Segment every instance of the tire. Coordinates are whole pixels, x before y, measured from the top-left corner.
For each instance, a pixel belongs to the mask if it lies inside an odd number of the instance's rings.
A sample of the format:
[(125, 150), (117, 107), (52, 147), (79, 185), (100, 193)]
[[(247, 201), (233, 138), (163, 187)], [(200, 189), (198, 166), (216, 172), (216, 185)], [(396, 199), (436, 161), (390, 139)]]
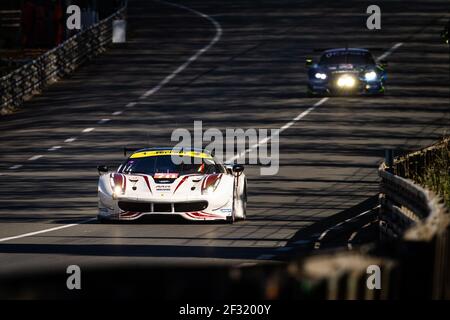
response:
[(111, 224), (115, 221), (108, 219), (107, 219), (98, 215), (97, 217), (97, 221), (101, 224)]
[(236, 222), (236, 220), (237, 222), (235, 209), (236, 205), (236, 191), (233, 183), (233, 190), (232, 207), (232, 211), (231, 215), (228, 220), (229, 223), (232, 224)]
[(98, 215), (97, 217), (97, 221), (101, 224), (103, 224), (107, 223), (106, 219)]
[(243, 198), (242, 200), (243, 206), (242, 210), (243, 212), (242, 220), (246, 220), (247, 218), (247, 214), (246, 210), (247, 206), (247, 184), (245, 180), (244, 185)]

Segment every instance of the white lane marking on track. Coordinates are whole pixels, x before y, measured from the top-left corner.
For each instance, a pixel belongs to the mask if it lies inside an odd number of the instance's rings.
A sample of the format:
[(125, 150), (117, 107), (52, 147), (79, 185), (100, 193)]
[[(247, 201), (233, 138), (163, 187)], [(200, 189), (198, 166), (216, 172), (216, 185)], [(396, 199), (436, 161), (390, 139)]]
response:
[(397, 43), (387, 51), (377, 58), (376, 59), (377, 62), (384, 59), (394, 52), (396, 50), (404, 44), (402, 42), (398, 42), (400, 43)]
[(31, 157), (27, 160), (30, 161), (34, 161), (39, 159), (43, 157), (43, 155), (36, 155)]
[[(164, 1), (160, 1), (160, 2), (183, 9), (200, 16), (206, 19), (212, 23), (216, 29), (216, 33), (213, 39), (209, 43), (209, 44), (198, 51), (186, 62), (175, 70), (172, 74), (163, 79), (156, 87), (148, 91), (142, 95), (139, 99), (145, 98), (151, 95), (160, 89), (174, 78), (178, 74), (190, 65), (194, 61), (199, 58), (202, 54), (209, 50), (220, 38), (222, 34), (222, 29), (220, 25), (216, 20), (212, 18), (207, 15), (195, 10), (182, 5), (177, 4)], [(86, 222), (90, 221), (95, 220), (95, 218), (87, 220), (77, 223), (71, 224), (35, 232), (2, 239), (0, 239), (0, 242), (26, 237), (32, 236), (41, 233), (49, 232), (65, 228), (73, 227)], [(86, 133), (93, 131), (96, 128), (86, 128), (81, 132)], [(122, 113), (122, 110), (117, 112), (113, 113), (113, 115), (118, 115)], [(20, 164), (17, 168), (21, 168)], [(131, 102), (135, 105), (137, 103)], [(66, 140), (66, 142), (72, 142)], [(77, 139), (75, 138), (69, 138), (72, 139)]]
[(54, 231), (63, 229), (79, 225), (85, 223), (95, 220), (97, 219), (95, 218), (89, 218), (91, 219), (84, 220), (80, 222), (72, 224), (64, 225), (57, 227), (41, 230), (37, 231), (9, 237), (3, 238), (0, 239), (0, 242), (4, 242), (17, 239), (34, 236), (36, 235)]
[(12, 166), (8, 169), (14, 170), (18, 169), (24, 166), (22, 165), (14, 165)]
[(316, 108), (326, 102), (329, 98), (325, 97), (320, 100), (304, 111), (299, 114), (289, 122), (284, 125), (279, 129), (278, 129), (271, 135), (262, 140), (258, 143), (253, 145), (249, 148), (242, 152), (227, 160), (226, 162), (231, 162), (243, 156), (261, 145), (265, 144), (278, 135), (289, 128), (297, 122), (306, 116)]
[(121, 115), (123, 112), (124, 111), (115, 111), (117, 112), (113, 112), (112, 115), (115, 116)]
[(62, 146), (54, 146), (50, 148), (49, 147), (48, 151), (54, 151), (58, 150), (62, 148)]
[(160, 2), (176, 7), (183, 9), (200, 16), (213, 24), (216, 30), (216, 33), (213, 39), (204, 47), (198, 51), (185, 62), (169, 75), (163, 79), (160, 83), (153, 88), (145, 92), (139, 99), (141, 100), (147, 98), (152, 95), (158, 91), (168, 83), (176, 76), (189, 66), (190, 64), (196, 60), (203, 54), (211, 48), (221, 37), (223, 32), (221, 27), (219, 23), (213, 18), (196, 10), (190, 8), (183, 5), (173, 3), (164, 1), (160, 1)]
[(98, 121), (98, 124), (104, 124), (110, 121), (110, 119), (104, 118), (106, 119), (102, 119)]
[(75, 141), (78, 139), (76, 137), (72, 137), (67, 139), (63, 142), (67, 143), (70, 143)]
[(135, 106), (137, 103), (135, 102), (131, 102), (129, 103), (124, 107), (128, 107), (127, 108)]

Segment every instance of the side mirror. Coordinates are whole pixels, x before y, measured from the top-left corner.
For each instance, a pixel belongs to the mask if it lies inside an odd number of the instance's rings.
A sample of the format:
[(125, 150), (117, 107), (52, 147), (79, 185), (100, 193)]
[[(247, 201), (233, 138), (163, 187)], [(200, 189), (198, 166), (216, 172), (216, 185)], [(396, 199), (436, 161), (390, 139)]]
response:
[(381, 67), (385, 68), (389, 65), (388, 64), (387, 60), (380, 60), (380, 63)]
[(244, 166), (239, 164), (234, 164), (233, 167), (233, 173), (237, 173), (239, 174), (243, 172), (244, 170)]
[(101, 175), (105, 174), (109, 172), (109, 170), (108, 166), (104, 165), (100, 165), (96, 167), (98, 168), (97, 169), (100, 176)]
[(312, 58), (306, 58), (305, 66), (306, 65), (308, 67), (312, 66), (313, 65), (313, 61)]

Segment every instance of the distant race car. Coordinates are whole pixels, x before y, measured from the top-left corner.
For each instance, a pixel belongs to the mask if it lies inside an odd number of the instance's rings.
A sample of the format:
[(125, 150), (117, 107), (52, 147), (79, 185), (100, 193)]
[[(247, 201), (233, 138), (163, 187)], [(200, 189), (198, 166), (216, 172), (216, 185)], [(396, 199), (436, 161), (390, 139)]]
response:
[(308, 77), (307, 92), (309, 96), (324, 95), (355, 95), (359, 94), (374, 95), (381, 95), (385, 93), (386, 70), (387, 62), (383, 61), (377, 63), (370, 52), (366, 49), (348, 48), (333, 49), (325, 50), (317, 63), (313, 63), (311, 58), (306, 58), (306, 64), (308, 68)]
[(449, 34), (450, 24), (450, 20), (449, 20), (444, 28), (444, 29), (441, 33), (441, 38), (444, 43), (449, 44)]
[[(247, 190), (247, 182), (242, 164), (226, 165), (221, 164), (207, 151), (194, 149), (186, 150), (167, 148), (149, 148), (134, 151), (127, 159), (115, 172), (110, 172), (107, 166), (99, 166), (98, 170), (100, 175), (98, 185), (98, 218), (102, 223), (106, 220), (134, 220), (146, 215), (177, 215), (189, 220), (222, 220), (230, 222), (246, 218)], [(176, 156), (179, 161), (175, 161), (172, 156)]]

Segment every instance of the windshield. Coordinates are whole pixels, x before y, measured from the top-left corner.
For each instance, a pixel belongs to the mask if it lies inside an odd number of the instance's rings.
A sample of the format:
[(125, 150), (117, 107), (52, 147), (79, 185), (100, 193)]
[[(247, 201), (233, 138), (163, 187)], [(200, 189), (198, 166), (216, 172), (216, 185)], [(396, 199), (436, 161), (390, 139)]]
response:
[(197, 173), (198, 174), (202, 174), (223, 173), (224, 171), (223, 167), (217, 164), (211, 159), (201, 159), (201, 163), (195, 164), (192, 157), (181, 157), (181, 164), (174, 164), (170, 155), (165, 155), (163, 156), (154, 156), (139, 158), (129, 158), (126, 163), (121, 166), (119, 172), (127, 174), (134, 174), (139, 173), (151, 175), (158, 173), (177, 173), (179, 176), (184, 175)]
[(322, 65), (347, 64), (368, 65), (375, 63), (370, 53), (365, 51), (333, 51), (325, 53), (321, 56), (319, 64)]

